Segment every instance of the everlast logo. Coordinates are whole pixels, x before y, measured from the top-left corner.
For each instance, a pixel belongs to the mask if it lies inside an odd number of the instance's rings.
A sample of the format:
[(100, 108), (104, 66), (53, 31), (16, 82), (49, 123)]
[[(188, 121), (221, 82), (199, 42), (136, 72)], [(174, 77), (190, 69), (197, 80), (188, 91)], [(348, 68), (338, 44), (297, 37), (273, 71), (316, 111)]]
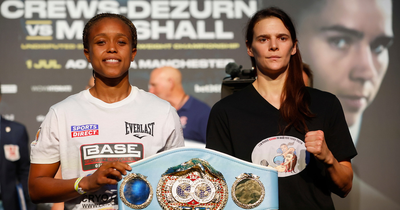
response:
[(148, 134), (152, 136), (153, 136), (154, 128), (155, 123), (154, 122), (146, 124), (142, 124), (132, 123), (125, 122), (126, 134), (127, 135), (133, 133), (135, 137), (139, 138), (140, 139), (144, 137), (144, 135), (138, 135), (141, 134)]

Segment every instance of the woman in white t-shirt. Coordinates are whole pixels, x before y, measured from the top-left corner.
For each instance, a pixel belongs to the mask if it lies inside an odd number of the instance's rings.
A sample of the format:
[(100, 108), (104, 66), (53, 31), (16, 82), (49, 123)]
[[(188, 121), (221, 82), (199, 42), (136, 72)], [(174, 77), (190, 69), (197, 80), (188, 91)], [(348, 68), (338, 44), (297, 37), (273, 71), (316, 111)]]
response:
[[(32, 144), (31, 165), (29, 180), (29, 189), (32, 200), (37, 203), (65, 202), (66, 209), (97, 209), (101, 208), (118, 209), (116, 183), (132, 169), (128, 164), (169, 149), (184, 146), (182, 131), (176, 110), (166, 102), (151, 94), (137, 88), (129, 83), (129, 68), (136, 55), (137, 36), (135, 27), (130, 20), (121, 15), (105, 13), (94, 16), (86, 25), (83, 34), (84, 53), (88, 61), (92, 64), (96, 84), (91, 88), (74, 95), (52, 106), (38, 132), (36, 139)], [(61, 164), (62, 179), (53, 179)]]

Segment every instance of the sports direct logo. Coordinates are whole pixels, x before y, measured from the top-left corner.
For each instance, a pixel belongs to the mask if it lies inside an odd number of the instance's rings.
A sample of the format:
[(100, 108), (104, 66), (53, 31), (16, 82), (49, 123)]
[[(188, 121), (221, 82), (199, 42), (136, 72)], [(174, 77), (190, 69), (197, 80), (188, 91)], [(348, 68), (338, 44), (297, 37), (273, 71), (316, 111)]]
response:
[(99, 135), (99, 126), (96, 124), (87, 124), (85, 125), (77, 125), (71, 126), (71, 136), (72, 138), (79, 137), (84, 137), (88, 136)]

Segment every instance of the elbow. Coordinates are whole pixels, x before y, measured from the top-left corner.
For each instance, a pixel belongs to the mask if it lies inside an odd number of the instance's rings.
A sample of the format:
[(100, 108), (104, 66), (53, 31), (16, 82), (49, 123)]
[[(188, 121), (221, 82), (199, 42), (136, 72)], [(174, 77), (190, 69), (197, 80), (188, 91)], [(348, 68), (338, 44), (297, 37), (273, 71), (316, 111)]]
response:
[(34, 191), (36, 190), (32, 190), (31, 186), (29, 189), (29, 194), (31, 201), (35, 204), (41, 203), (40, 197), (38, 195), (40, 194), (37, 192)]
[(38, 187), (30, 182), (29, 181), (28, 189), (30, 200), (35, 204), (42, 203), (46, 202), (42, 199), (41, 194), (42, 194), (41, 191), (44, 191), (39, 188), (41, 187)]
[(352, 188), (352, 182), (349, 182), (349, 183), (343, 186), (339, 187), (334, 187), (334, 190), (332, 192), (339, 196), (339, 197), (344, 198), (349, 194)]
[(352, 175), (348, 177), (347, 177), (346, 181), (344, 181), (334, 184), (336, 183), (332, 183), (331, 188), (332, 192), (339, 196), (339, 197), (344, 198), (349, 194), (352, 188), (353, 182), (353, 177)]
[(352, 187), (350, 183), (350, 186), (348, 186), (344, 189), (342, 189), (340, 194), (338, 195), (342, 198), (348, 197), (347, 196), (350, 192)]
[(345, 198), (350, 192), (352, 188), (352, 182), (350, 182), (343, 190), (343, 196), (340, 197)]

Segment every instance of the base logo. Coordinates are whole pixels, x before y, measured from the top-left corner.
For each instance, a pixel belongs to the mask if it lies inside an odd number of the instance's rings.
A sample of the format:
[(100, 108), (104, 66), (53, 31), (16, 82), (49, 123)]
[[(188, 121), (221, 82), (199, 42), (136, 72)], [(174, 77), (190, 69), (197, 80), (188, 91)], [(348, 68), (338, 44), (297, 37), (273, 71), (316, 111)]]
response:
[(82, 168), (83, 171), (91, 170), (99, 168), (104, 162), (113, 162), (117, 161), (121, 162), (130, 163), (143, 159), (143, 151), (144, 149), (142, 144), (134, 143), (118, 143), (114, 144), (100, 144), (86, 145), (82, 145), (80, 149), (81, 154)]

